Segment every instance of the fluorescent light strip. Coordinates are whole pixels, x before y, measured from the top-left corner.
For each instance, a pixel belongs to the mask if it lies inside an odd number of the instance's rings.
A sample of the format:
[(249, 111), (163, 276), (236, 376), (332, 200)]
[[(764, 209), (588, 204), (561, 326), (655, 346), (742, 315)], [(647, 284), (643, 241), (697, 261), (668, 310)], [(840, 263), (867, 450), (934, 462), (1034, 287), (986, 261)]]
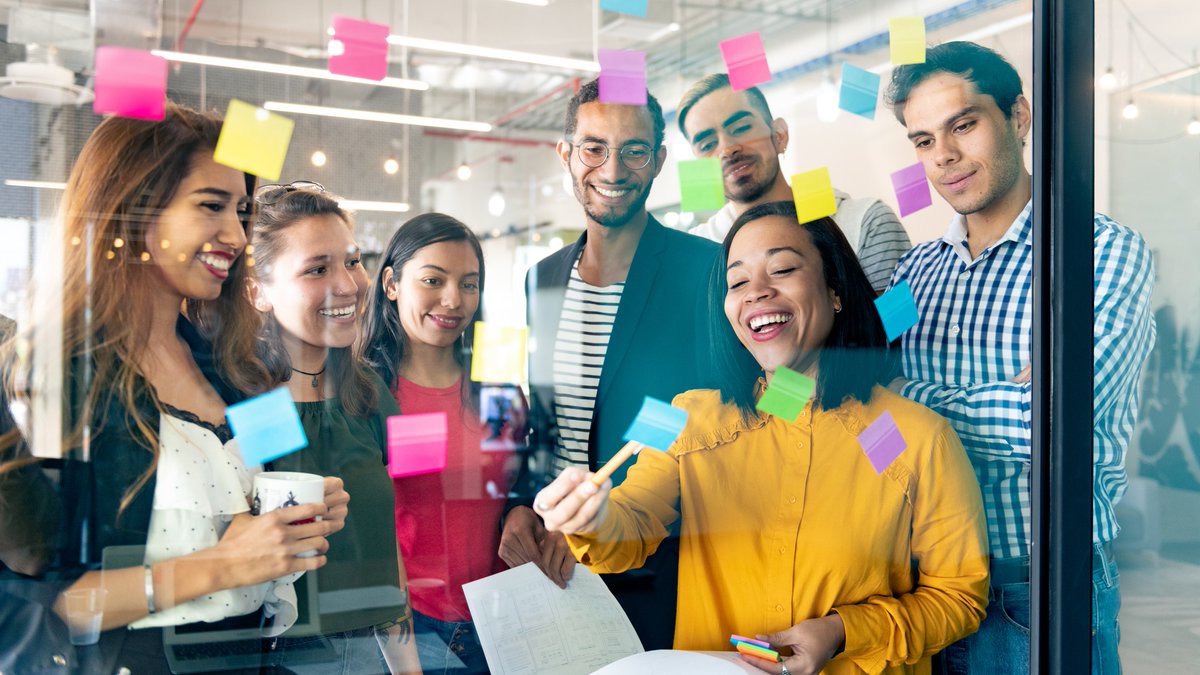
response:
[(386, 87), (423, 91), (428, 90), (431, 85), (422, 81), (409, 79), (386, 77), (381, 80), (374, 80), (334, 74), (324, 69), (271, 63), (161, 50), (152, 50), (152, 54), (173, 62), (185, 63), (276, 74)]
[(269, 101), (263, 104), (263, 108), (277, 112), (303, 114), (348, 119), (441, 128), (479, 132), (491, 132), (492, 124), (481, 122), (377, 112), (288, 103), (273, 101)]
[(600, 72), (600, 66), (596, 61), (551, 56), (539, 54), (433, 40), (391, 34), (388, 38), (389, 44), (417, 49), (450, 53), (494, 59), (503, 60), (589, 72)]
[(24, 187), (41, 189), (64, 190), (66, 186), (66, 182), (41, 181), (35, 180), (6, 179), (4, 182), (5, 185), (11, 187)]
[(354, 211), (371, 211), (404, 213), (410, 210), (410, 205), (402, 202), (390, 202), (355, 200), (348, 200), (344, 199), (339, 201), (339, 205), (343, 208)]
[(528, 5), (535, 6), (543, 7), (548, 6), (550, 0), (508, 0), (511, 2)]

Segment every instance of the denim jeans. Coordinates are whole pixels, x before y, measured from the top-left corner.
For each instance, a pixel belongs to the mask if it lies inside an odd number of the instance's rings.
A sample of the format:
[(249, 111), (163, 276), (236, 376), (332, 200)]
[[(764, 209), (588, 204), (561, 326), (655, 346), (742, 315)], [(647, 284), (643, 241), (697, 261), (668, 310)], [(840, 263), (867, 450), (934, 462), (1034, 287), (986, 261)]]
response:
[(479, 637), (472, 622), (445, 622), (414, 611), (414, 629), (420, 663), (425, 675), (487, 675), (489, 671)]
[[(1028, 675), (1030, 652), (1030, 584), (1026, 582), (991, 586), (987, 615), (977, 632), (949, 646), (942, 654), (942, 672), (948, 675)], [(1119, 577), (1116, 563), (1098, 546), (1093, 553), (1092, 622), (1092, 675), (1120, 675), (1121, 669), (1117, 648), (1119, 640), (1119, 628), (1117, 617), (1120, 607)]]

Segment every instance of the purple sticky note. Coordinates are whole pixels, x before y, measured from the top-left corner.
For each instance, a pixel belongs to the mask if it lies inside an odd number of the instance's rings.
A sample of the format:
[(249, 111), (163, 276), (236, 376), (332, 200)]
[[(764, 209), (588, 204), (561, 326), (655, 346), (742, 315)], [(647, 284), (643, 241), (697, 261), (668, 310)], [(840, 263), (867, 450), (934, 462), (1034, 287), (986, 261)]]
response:
[(387, 421), (387, 437), (389, 457), (388, 470), (392, 477), (410, 476), (441, 471), (445, 469), (447, 461), (448, 425), (446, 412), (401, 415), (389, 417)]
[(114, 46), (102, 46), (95, 50), (95, 76), (94, 80), (95, 96), (93, 107), (95, 114), (114, 114), (124, 117), (149, 120), (160, 120), (164, 119), (168, 70), (167, 60), (146, 51)]
[(755, 32), (720, 42), (720, 47), (730, 80), (732, 90), (739, 91), (771, 80), (772, 76), (766, 58), (760, 33)]
[(329, 44), (328, 70), (335, 74), (374, 80), (381, 80), (387, 75), (388, 61), (388, 47), (387, 38), (390, 30), (387, 25), (368, 22), (344, 16), (334, 15), (332, 19), (332, 34)]
[(891, 178), (898, 202), (901, 218), (933, 204), (923, 165), (919, 162), (891, 174)]
[(877, 474), (882, 474), (890, 465), (906, 448), (906, 443), (894, 421), (890, 411), (886, 411), (858, 436), (858, 441)]
[(601, 67), (599, 78), (599, 98), (601, 102), (645, 106), (647, 102), (646, 71), (646, 54), (640, 51), (608, 49), (600, 48), (597, 56)]

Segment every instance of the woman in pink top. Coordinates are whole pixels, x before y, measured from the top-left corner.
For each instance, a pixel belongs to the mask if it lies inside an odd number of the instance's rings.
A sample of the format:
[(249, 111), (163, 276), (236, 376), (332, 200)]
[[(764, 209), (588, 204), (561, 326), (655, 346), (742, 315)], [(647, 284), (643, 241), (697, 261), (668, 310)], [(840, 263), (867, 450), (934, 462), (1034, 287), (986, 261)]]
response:
[(481, 319), (480, 304), (484, 280), (484, 260), (478, 239), (466, 225), (444, 214), (428, 213), (409, 220), (392, 237), (379, 264), (380, 273), (371, 293), (362, 344), (362, 358), (389, 384), (404, 414), (444, 412), (448, 422), (447, 464), (444, 471), (394, 478), (397, 537), (407, 568), (420, 661), (425, 673), (488, 673), (487, 665), (462, 590), (463, 584), (505, 569), (498, 556), (500, 519), (517, 461), (512, 450), (495, 450), (490, 427), (481, 422), (479, 385), (470, 381), (470, 351), (474, 323)]

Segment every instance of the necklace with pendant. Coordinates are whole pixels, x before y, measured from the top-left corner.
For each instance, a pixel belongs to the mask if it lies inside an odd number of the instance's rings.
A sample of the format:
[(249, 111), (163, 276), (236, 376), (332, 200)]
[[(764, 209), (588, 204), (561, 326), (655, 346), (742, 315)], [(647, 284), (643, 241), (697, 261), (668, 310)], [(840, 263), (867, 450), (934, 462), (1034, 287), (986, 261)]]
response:
[(311, 377), (311, 386), (315, 389), (319, 387), (318, 375), (319, 376), (324, 373), (327, 367), (327, 362), (320, 370), (314, 373), (307, 372), (296, 368), (290, 368), (295, 372)]

